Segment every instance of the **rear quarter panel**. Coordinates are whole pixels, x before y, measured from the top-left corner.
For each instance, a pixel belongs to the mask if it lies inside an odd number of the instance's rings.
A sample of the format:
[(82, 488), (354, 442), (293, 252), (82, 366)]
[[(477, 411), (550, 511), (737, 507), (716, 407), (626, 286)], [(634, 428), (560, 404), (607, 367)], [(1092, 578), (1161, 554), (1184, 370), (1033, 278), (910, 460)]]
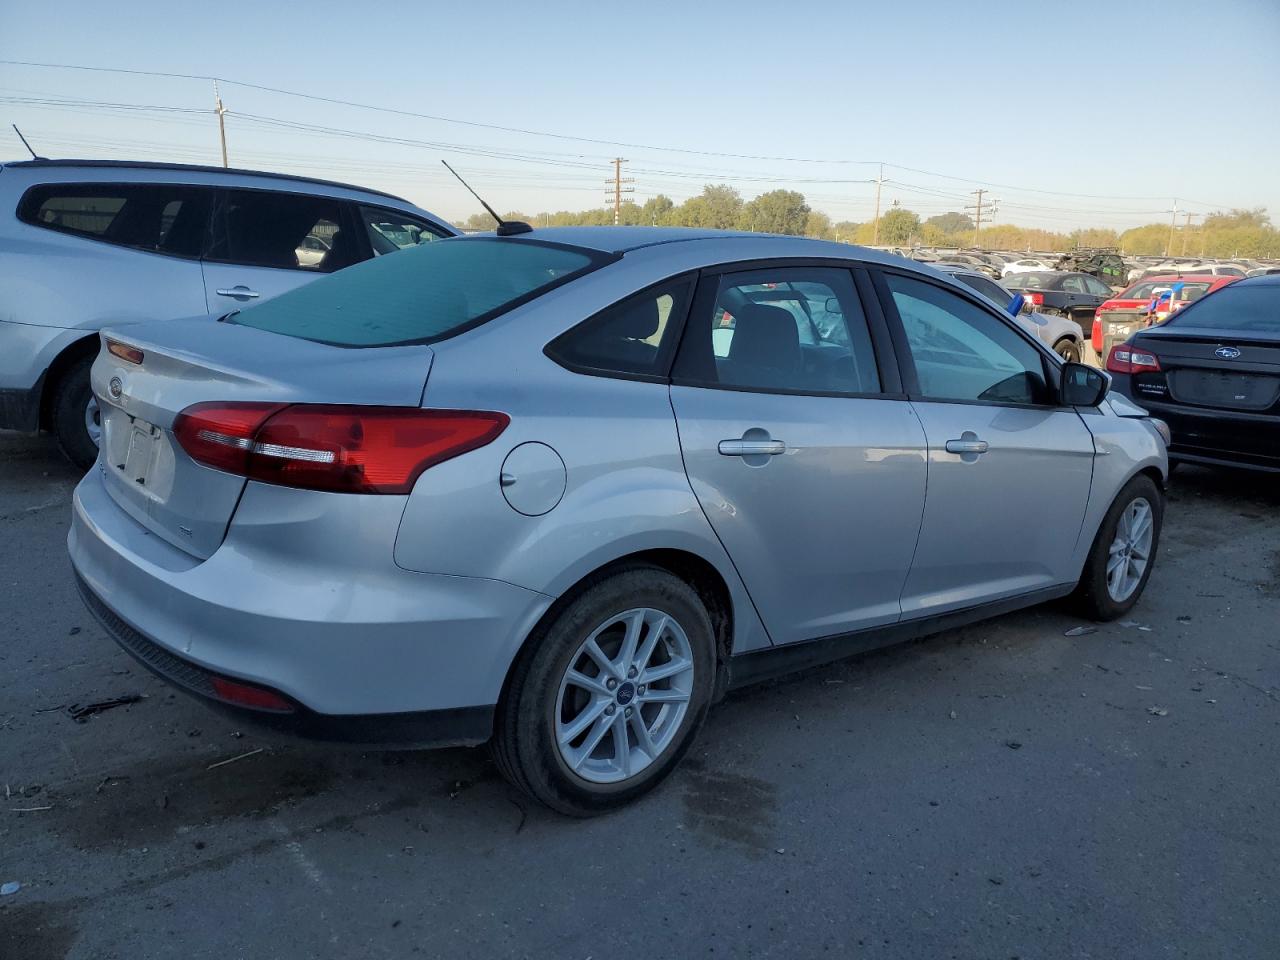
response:
[[(681, 549), (710, 563), (727, 583), (733, 604), (735, 653), (769, 645), (768, 637), (733, 566), (702, 511), (685, 474), (667, 385), (570, 373), (542, 353), (545, 344), (574, 323), (658, 278), (647, 274), (639, 279), (620, 276), (570, 285), (462, 337), (439, 345), (423, 402), (429, 407), (497, 410), (510, 414), (511, 424), (495, 443), (425, 471), (410, 497), (396, 538), (396, 563), (415, 571), (497, 579), (556, 597), (596, 569), (636, 552), (657, 549)], [(565, 465), (565, 491), (557, 506), (541, 516), (525, 516), (508, 505), (499, 482), (505, 458), (516, 447), (531, 440), (553, 447)]]

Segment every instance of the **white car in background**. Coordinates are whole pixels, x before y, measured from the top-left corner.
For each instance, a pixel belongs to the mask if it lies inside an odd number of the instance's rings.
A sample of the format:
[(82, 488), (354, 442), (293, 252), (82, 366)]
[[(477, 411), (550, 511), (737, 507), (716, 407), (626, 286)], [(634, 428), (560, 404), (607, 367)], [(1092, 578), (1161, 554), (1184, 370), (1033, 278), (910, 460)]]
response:
[(1002, 270), (1002, 276), (1026, 272), (1045, 271), (1054, 269), (1054, 264), (1047, 260), (1039, 258), (1023, 258), (1007, 263)]
[[(1064, 316), (1047, 314), (1031, 310), (1028, 302), (1015, 318), (1065, 360), (1080, 363), (1085, 352), (1080, 325)], [(998, 306), (1008, 311), (1014, 296), (1012, 292), (996, 281), (979, 272), (951, 264), (939, 263), (930, 265), (950, 276), (991, 300)]]

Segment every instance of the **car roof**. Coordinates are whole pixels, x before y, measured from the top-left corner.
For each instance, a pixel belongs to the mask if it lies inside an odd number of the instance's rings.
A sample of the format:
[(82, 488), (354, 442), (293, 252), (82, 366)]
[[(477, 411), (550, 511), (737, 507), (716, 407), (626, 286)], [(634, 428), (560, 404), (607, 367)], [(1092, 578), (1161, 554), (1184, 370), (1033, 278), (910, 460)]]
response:
[(887, 264), (913, 263), (900, 257), (869, 248), (822, 240), (774, 234), (694, 228), (627, 226), (582, 226), (570, 227), (537, 228), (508, 238), (519, 242), (537, 241), (575, 246), (610, 254), (624, 254), (630, 251), (670, 244), (687, 243), (703, 246), (723, 245), (727, 256), (738, 258), (745, 248), (757, 245), (768, 248), (761, 253), (762, 258), (799, 257), (831, 257)]
[(367, 187), (306, 176), (265, 171), (204, 165), (143, 161), (76, 159), (42, 159), (0, 162), (0, 168), (42, 168), (46, 169), (77, 168), (155, 170), (190, 172), (215, 175), (230, 175), (259, 177), (339, 188), (387, 198), (409, 205), (410, 201), (396, 195)]
[(1239, 280), (1240, 278), (1222, 275), (1190, 273), (1186, 274), (1164, 274), (1148, 276), (1144, 276), (1135, 281), (1133, 285), (1135, 286), (1139, 283), (1188, 281), (1197, 282), (1211, 282)]

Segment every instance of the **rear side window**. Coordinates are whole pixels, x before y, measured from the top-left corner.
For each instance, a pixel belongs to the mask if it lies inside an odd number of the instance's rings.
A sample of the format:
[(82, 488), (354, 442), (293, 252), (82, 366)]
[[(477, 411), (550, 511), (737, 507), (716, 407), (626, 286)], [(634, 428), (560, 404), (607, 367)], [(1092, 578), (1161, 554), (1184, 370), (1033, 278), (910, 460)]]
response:
[(293, 193), (247, 190), (223, 191), (220, 208), (215, 217), (213, 240), (206, 259), (243, 265), (304, 270), (328, 274), (363, 259), (363, 248), (355, 231), (348, 227), (343, 201), (332, 198)]
[(104, 184), (78, 183), (74, 184), (50, 184), (33, 187), (22, 198), (18, 210), (19, 219), (34, 226), (146, 251), (185, 257), (199, 257), (207, 232), (212, 191), (205, 187), (175, 184), (112, 183)]
[(611, 261), (612, 257), (589, 250), (532, 241), (491, 238), (458, 238), (420, 245), (391, 256), (376, 257), (334, 275), (303, 286), (234, 315), (229, 322), (294, 337), (346, 347), (370, 347), (430, 342), (453, 336)]
[(558, 362), (570, 369), (588, 373), (664, 377), (673, 342), (669, 332), (677, 330), (686, 309), (692, 288), (692, 279), (684, 279), (664, 283), (612, 306), (563, 334), (548, 346), (547, 353)]
[(375, 256), (393, 252), (442, 238), (438, 229), (417, 218), (392, 210), (361, 205), (358, 209), (359, 220), (367, 235), (368, 240)]

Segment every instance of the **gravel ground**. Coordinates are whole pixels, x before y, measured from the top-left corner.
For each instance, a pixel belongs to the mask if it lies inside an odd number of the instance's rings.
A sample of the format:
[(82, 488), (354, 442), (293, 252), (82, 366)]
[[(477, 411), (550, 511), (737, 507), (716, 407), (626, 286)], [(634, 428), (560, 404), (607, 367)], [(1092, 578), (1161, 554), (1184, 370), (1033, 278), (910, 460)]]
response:
[[(45, 439), (0, 434), (0, 878), (22, 888), (0, 899), (0, 959), (131, 958), (677, 957), (1260, 958), (1280, 955), (1280, 523), (1275, 479), (1187, 468), (1176, 476), (1157, 570), (1132, 620), (1065, 637), (1080, 622), (1058, 606), (1038, 608), (741, 692), (716, 709), (688, 761), (656, 795), (625, 811), (585, 823), (563, 819), (528, 803), (499, 779), (483, 751), (368, 753), (277, 743), (236, 727), (151, 678), (103, 635), (75, 596), (64, 546), (74, 476)], [(134, 693), (146, 698), (75, 723), (67, 707)]]

